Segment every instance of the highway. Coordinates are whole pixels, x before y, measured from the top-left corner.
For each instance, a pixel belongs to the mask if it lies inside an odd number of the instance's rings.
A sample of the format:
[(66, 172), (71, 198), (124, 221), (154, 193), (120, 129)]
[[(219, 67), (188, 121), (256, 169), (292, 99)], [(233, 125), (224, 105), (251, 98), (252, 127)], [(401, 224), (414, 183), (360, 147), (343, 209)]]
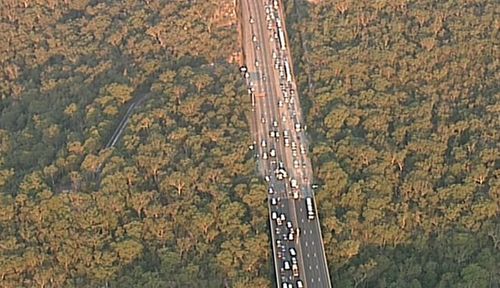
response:
[(281, 2), (272, 0), (241, 0), (242, 40), (245, 64), (239, 69), (246, 80), (253, 113), (251, 126), (255, 141), (251, 146), (259, 160), (259, 170), (269, 185), (268, 199), (270, 227), (277, 287), (307, 287), (311, 288), (332, 287), (326, 260), (321, 232), (312, 187), (312, 170), (310, 161), (307, 155), (308, 148), (299, 100), (293, 74), (293, 65), (288, 43)]

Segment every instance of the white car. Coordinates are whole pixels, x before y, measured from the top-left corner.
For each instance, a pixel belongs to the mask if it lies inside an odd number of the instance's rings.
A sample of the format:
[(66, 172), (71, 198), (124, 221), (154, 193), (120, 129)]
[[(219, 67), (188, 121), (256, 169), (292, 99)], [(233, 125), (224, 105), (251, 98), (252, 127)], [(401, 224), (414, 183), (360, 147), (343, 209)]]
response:
[(276, 157), (276, 151), (273, 147), (270, 151), (270, 153), (269, 153), (271, 157)]
[(268, 192), (269, 190), (269, 194), (274, 194), (274, 191), (272, 187), (269, 187)]
[(275, 204), (276, 206), (278, 202), (277, 198), (271, 198), (271, 202), (270, 200), (271, 205), (275, 206)]
[(294, 168), (299, 168), (300, 166), (300, 164), (298, 160), (296, 158), (293, 162)]
[(290, 249), (289, 247), (289, 252), (292, 257), (296, 257), (297, 255), (295, 248), (291, 247)]
[(306, 152), (305, 148), (301, 143), (300, 148), (301, 154), (306, 154)]
[(283, 107), (283, 101), (279, 100), (281, 101), (278, 101), (278, 105), (280, 108)]
[(252, 41), (255, 42), (257, 41), (257, 39), (256, 35), (253, 35), (252, 37)]
[(266, 175), (265, 178), (266, 182), (270, 182), (270, 177)]
[(267, 145), (266, 140), (262, 140), (261, 145), (262, 147), (266, 147)]
[(278, 123), (275, 119), (273, 122), (273, 126), (276, 127), (278, 127)]
[(283, 267), (285, 270), (289, 270), (291, 269), (290, 262), (288, 261), (284, 261), (283, 266)]
[(262, 158), (265, 160), (269, 159), (268, 158), (268, 156), (267, 152), (263, 152)]
[(277, 212), (276, 211), (272, 211), (271, 215), (271, 219), (273, 220), (277, 219)]
[(252, 16), (251, 18), (250, 16), (250, 22), (252, 25), (255, 21)]
[(286, 219), (286, 215), (283, 213), (280, 214), (280, 219), (283, 221), (287, 220)]
[(287, 228), (291, 229), (292, 227), (292, 222), (290, 221), (289, 220), (286, 224)]

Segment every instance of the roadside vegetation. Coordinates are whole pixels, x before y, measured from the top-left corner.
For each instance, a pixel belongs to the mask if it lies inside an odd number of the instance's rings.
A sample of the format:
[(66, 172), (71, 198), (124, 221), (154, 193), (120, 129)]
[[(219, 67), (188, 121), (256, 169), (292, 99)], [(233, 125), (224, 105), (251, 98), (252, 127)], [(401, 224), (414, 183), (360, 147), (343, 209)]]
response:
[[(272, 270), (267, 226), (266, 190), (255, 174), (256, 165), (246, 147), (251, 141), (246, 115), (249, 104), (236, 64), (230, 63), (231, 52), (237, 51), (236, 25), (222, 16), (221, 9), (230, 5), (232, 1), (0, 1), (0, 182), (0, 287), (200, 287), (269, 287)], [(113, 149), (103, 149), (130, 105), (139, 101), (122, 136)]]
[[(327, 256), (334, 285), (340, 287), (497, 287), (500, 282), (500, 228), (499, 135), (500, 83), (498, 2), (494, 1), (344, 1), (324, 0), (315, 5), (297, 0), (287, 2), (288, 22), (301, 89), (307, 124), (310, 128), (314, 174), (321, 187), (317, 194)], [(300, 39), (305, 40), (305, 51)]]

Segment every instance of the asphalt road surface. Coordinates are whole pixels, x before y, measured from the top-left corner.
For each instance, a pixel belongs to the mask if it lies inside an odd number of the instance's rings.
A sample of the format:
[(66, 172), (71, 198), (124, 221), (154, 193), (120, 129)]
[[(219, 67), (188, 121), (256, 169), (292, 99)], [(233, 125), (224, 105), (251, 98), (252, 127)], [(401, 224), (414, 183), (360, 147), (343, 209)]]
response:
[[(312, 170), (307, 153), (308, 149), (296, 86), (293, 75), (293, 66), (288, 44), (281, 2), (272, 0), (241, 0), (243, 47), (246, 67), (242, 69), (242, 74), (246, 79), (252, 104), (253, 114), (252, 128), (255, 140), (253, 147), (255, 154), (259, 159), (259, 168), (269, 185), (268, 204), (277, 287), (307, 287), (311, 288), (332, 287), (326, 260), (319, 222), (315, 207), (314, 194), (311, 187), (312, 182)], [(313, 202), (312, 208), (307, 209), (306, 198)], [(292, 255), (290, 248), (295, 249), (296, 257)], [(276, 219), (283, 216), (284, 222)]]

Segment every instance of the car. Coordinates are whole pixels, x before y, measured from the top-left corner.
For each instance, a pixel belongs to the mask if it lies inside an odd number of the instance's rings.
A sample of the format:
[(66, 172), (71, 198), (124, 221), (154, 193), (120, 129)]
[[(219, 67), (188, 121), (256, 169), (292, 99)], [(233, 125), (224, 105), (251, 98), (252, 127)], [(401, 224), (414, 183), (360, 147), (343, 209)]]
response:
[[(297, 151), (296, 150), (292, 150), (292, 155), (293, 157), (297, 157)], [(285, 142), (285, 144), (286, 144), (286, 143)]]
[(275, 131), (270, 131), (269, 133), (271, 138), (275, 138)]
[(287, 220), (286, 219), (286, 215), (283, 213), (280, 214), (280, 219), (283, 221)]
[(276, 127), (278, 127), (278, 123), (275, 119), (273, 122), (273, 126)]
[(257, 59), (255, 62), (255, 66), (258, 67), (259, 65), (259, 63)]
[(271, 157), (276, 157), (276, 150), (273, 148), (272, 148), (269, 153)]
[(271, 202), (270, 200), (271, 205), (275, 206), (275, 204), (276, 206), (278, 202), (277, 198), (271, 198)]
[(274, 194), (274, 189), (271, 187), (270, 186), (268, 190), (269, 194)]
[(266, 175), (265, 178), (266, 182), (270, 182), (270, 177)]
[(277, 239), (279, 240), (276, 240), (276, 245), (277, 247), (281, 247), (282, 244), (281, 240)]
[(283, 162), (281, 160), (278, 164), (278, 168), (280, 169), (284, 169), (285, 167)]
[(257, 41), (257, 39), (256, 35), (253, 35), (252, 37), (252, 41), (255, 42)]
[(300, 167), (300, 163), (299, 163), (298, 159), (295, 159), (293, 162), (294, 168), (299, 168)]
[(291, 247), (290, 249), (289, 247), (289, 252), (292, 257), (296, 257), (297, 255), (295, 248)]
[(251, 86), (253, 87), (250, 88), (251, 92), (255, 92), (255, 87)]
[(266, 121), (265, 117), (262, 117), (261, 119), (261, 123), (265, 123)]
[(299, 288), (304, 288), (304, 286), (302, 280), (301, 281), (300, 279), (296, 281), (296, 287)]
[(295, 257), (291, 257), (291, 260), (292, 264), (298, 264), (297, 258)]
[(277, 219), (277, 212), (276, 211), (272, 211), (271, 215), (271, 219), (273, 220)]
[(249, 21), (252, 25), (255, 21), (253, 17), (252, 17), (251, 16)]
[(303, 144), (301, 144), (300, 147), (301, 154), (306, 154), (306, 150)]
[(288, 239), (289, 241), (293, 241), (294, 239), (294, 234), (293, 233), (289, 233), (288, 235)]
[(266, 140), (262, 140), (261, 142), (261, 146), (264, 147), (268, 146), (267, 145)]
[(287, 221), (286, 226), (288, 226), (286, 227), (290, 229), (294, 226), (292, 226), (292, 222), (291, 221)]
[(295, 128), (296, 132), (300, 132), (301, 130), (301, 124), (299, 123), (295, 123)]
[(267, 152), (263, 152), (262, 159), (267, 160), (268, 158), (268, 153)]
[(286, 270), (290, 270), (291, 268), (290, 262), (288, 261), (284, 261), (283, 264), (283, 268)]
[(245, 72), (244, 77), (245, 78), (247, 78), (247, 80), (250, 76), (251, 75), (247, 72)]

